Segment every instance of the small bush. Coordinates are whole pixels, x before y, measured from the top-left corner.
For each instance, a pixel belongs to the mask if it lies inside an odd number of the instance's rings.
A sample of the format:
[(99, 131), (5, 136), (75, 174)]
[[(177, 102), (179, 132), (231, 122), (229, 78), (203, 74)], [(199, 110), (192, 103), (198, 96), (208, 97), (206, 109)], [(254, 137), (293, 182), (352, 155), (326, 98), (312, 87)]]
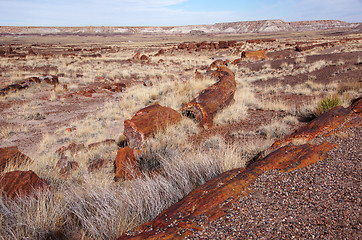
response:
[(314, 114), (317, 116), (319, 116), (336, 106), (341, 105), (341, 101), (338, 97), (332, 96), (334, 97), (327, 97), (320, 101), (316, 108), (315, 107)]

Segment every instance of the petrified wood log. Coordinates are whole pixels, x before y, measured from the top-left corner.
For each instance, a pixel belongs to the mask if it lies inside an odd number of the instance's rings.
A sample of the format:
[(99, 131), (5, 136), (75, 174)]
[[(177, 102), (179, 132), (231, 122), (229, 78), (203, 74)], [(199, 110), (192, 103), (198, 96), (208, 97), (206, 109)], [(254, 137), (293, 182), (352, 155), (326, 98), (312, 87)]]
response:
[[(326, 142), (319, 145), (306, 144), (298, 146), (286, 146), (275, 151), (264, 158), (259, 159), (246, 169), (234, 169), (224, 173), (192, 191), (190, 194), (164, 211), (157, 217), (153, 220), (144, 224), (131, 233), (122, 235), (118, 240), (139, 239), (183, 239), (194, 232), (201, 231), (204, 227), (197, 222), (200, 216), (205, 216), (208, 221), (212, 222), (222, 216), (226, 215), (226, 210), (231, 204), (242, 196), (247, 196), (250, 192), (249, 187), (262, 173), (275, 169), (282, 171), (292, 171), (315, 163), (326, 158), (328, 151), (335, 147), (333, 144)], [(138, 235), (131, 235), (134, 233)]]
[(115, 162), (115, 181), (122, 180), (131, 180), (136, 178), (140, 176), (141, 172), (140, 167), (137, 161), (137, 155), (141, 154), (141, 150), (133, 149), (134, 148), (124, 147), (126, 148), (121, 148), (118, 150)]
[(257, 60), (260, 59), (265, 59), (267, 58), (265, 50), (261, 50), (257, 51), (243, 51), (241, 54), (241, 58), (252, 58)]
[(313, 44), (315, 45), (300, 46), (296, 46), (295, 50), (299, 52), (307, 51), (318, 47), (326, 48), (327, 47), (331, 47), (335, 46), (338, 42), (325, 42), (327, 43)]
[(49, 184), (45, 180), (38, 177), (34, 172), (30, 170), (31, 171), (14, 171), (6, 173), (0, 177), (0, 192), (2, 191), (6, 196), (10, 198), (14, 198), (19, 195), (20, 196), (26, 196), (30, 195), (36, 191), (43, 190), (49, 188)]
[(28, 88), (34, 84), (35, 83), (41, 83), (42, 81), (55, 86), (55, 85), (59, 84), (58, 77), (56, 76), (45, 76), (41, 77), (31, 77), (22, 81), (9, 85), (2, 89), (0, 89), (0, 96), (4, 96), (7, 94), (11, 92), (15, 92), (20, 90)]
[(176, 111), (170, 108), (161, 106), (158, 104), (154, 104), (143, 109), (139, 111), (129, 120), (124, 120), (124, 133), (128, 146), (134, 148), (142, 148), (146, 138), (152, 136), (159, 131), (164, 129), (168, 126), (175, 124), (181, 120), (181, 115)]
[(14, 146), (10, 147), (0, 148), (0, 173), (4, 170), (7, 165), (18, 166), (32, 161), (29, 157), (25, 155), (18, 150), (17, 146)]
[(353, 100), (353, 101), (350, 107), (348, 108), (350, 109), (357, 113), (357, 114), (362, 115), (362, 97), (360, 97), (358, 98)]
[(209, 129), (212, 125), (213, 118), (218, 111), (222, 109), (230, 103), (233, 99), (236, 88), (236, 84), (235, 77), (232, 71), (225, 67), (219, 67), (219, 69), (213, 73), (213, 76), (218, 78), (219, 81), (204, 90), (195, 98), (184, 106), (183, 106), (181, 110), (182, 114), (195, 120), (199, 122), (202, 126)]
[(353, 126), (357, 126), (361, 124), (362, 118), (352, 110), (341, 106), (337, 106), (326, 112), (306, 125), (298, 129), (293, 133), (275, 142), (274, 143), (271, 148), (276, 149), (294, 142), (304, 142), (309, 141), (313, 139), (317, 136), (327, 136), (332, 132), (339, 131), (346, 128)]

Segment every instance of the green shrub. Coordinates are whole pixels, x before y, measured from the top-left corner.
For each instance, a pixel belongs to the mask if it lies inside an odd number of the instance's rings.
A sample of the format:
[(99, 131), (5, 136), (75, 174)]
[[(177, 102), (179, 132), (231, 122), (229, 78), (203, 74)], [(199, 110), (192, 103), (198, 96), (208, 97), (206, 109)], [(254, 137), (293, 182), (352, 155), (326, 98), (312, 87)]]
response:
[(321, 115), (331, 109), (336, 106), (341, 105), (341, 101), (338, 97), (334, 96), (330, 97), (327, 97), (320, 101), (314, 111), (314, 113), (317, 117)]

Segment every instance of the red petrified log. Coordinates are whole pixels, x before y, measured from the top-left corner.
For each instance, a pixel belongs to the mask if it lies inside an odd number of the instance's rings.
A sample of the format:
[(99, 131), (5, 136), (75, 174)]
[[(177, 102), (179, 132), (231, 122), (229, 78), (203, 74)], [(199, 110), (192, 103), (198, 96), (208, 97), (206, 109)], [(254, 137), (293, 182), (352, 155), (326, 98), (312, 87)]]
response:
[(349, 108), (355, 112), (360, 115), (362, 115), (362, 97), (360, 97), (354, 100), (353, 101), (350, 107)]
[(227, 66), (227, 65), (229, 62), (229, 60), (226, 60), (218, 59), (216, 60), (210, 64), (210, 69), (215, 69), (222, 66)]
[(229, 47), (228, 42), (224, 41), (219, 41), (218, 45), (219, 43), (219, 48), (224, 49), (225, 49)]
[(4, 170), (7, 165), (19, 166), (22, 164), (29, 162), (31, 162), (31, 159), (27, 156), (21, 153), (16, 146), (14, 146), (10, 147), (0, 148), (0, 173)]
[(30, 170), (31, 171), (14, 171), (6, 173), (0, 178), (0, 191), (3, 191), (7, 197), (12, 198), (16, 197), (18, 195), (31, 195), (34, 191), (38, 190), (42, 190), (46, 188), (49, 188), (49, 184), (44, 180), (38, 177), (34, 172)]
[(44, 76), (39, 78), (37, 77), (31, 77), (22, 81), (9, 85), (2, 89), (0, 89), (0, 96), (4, 96), (9, 93), (12, 92), (16, 92), (16, 91), (28, 88), (35, 83), (41, 83), (41, 81), (43, 81), (49, 84), (51, 84), (55, 86), (57, 84), (59, 84), (58, 77), (56, 76)]
[(138, 164), (137, 159), (137, 155), (141, 153), (141, 150), (137, 150), (132, 148), (126, 147), (125, 148), (121, 148), (118, 150), (115, 162), (115, 180), (117, 181), (122, 179), (123, 180), (131, 180), (136, 178), (140, 176), (141, 174), (140, 166)]
[(233, 99), (236, 88), (235, 76), (231, 70), (225, 67), (219, 67), (219, 69), (214, 72), (213, 76), (217, 77), (219, 81), (211, 86), (202, 91), (199, 95), (187, 104), (183, 106), (181, 110), (182, 114), (189, 117), (197, 120), (203, 127), (207, 128), (211, 128), (214, 115), (220, 110), (229, 104)]
[(337, 106), (326, 112), (306, 125), (298, 129), (293, 133), (287, 136), (282, 139), (276, 141), (271, 147), (271, 149), (276, 149), (289, 144), (296, 141), (302, 142), (311, 140), (318, 136), (326, 136), (332, 132), (339, 131), (342, 129), (353, 126), (358, 126), (361, 122), (361, 118), (352, 110), (341, 106)]
[(143, 109), (139, 111), (129, 120), (124, 120), (124, 134), (126, 137), (128, 146), (134, 148), (140, 148), (143, 146), (145, 139), (153, 135), (159, 131), (164, 130), (167, 126), (175, 124), (181, 120), (181, 115), (176, 111), (170, 108), (161, 106), (158, 104), (154, 104)]
[(257, 51), (243, 51), (241, 54), (241, 58), (252, 58), (257, 60), (260, 59), (265, 59), (267, 58), (265, 50), (261, 50)]

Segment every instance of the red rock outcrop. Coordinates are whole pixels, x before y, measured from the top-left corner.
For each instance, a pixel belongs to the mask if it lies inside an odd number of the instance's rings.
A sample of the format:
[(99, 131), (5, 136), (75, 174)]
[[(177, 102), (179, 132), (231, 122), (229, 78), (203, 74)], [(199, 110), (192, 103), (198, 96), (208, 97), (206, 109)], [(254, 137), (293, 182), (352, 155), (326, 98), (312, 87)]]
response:
[[(209, 222), (213, 222), (220, 217), (227, 214), (227, 210), (233, 202), (250, 193), (249, 187), (263, 172), (272, 170), (289, 171), (304, 167), (322, 160), (326, 158), (329, 151), (336, 146), (328, 142), (313, 143), (313, 141), (295, 145), (290, 140), (288, 145), (284, 145), (276, 148), (276, 144), (268, 150), (269, 154), (264, 157), (260, 157), (246, 168), (235, 169), (224, 173), (200, 186), (194, 190), (187, 196), (164, 211), (152, 221), (146, 223), (130, 232), (123, 235), (117, 240), (130, 239), (182, 239), (195, 232), (203, 229), (203, 225), (199, 224), (199, 218), (202, 217)], [(362, 117), (355, 113), (351, 110), (340, 107), (336, 107), (311, 123), (285, 138), (290, 139), (301, 137), (305, 137), (306, 133), (311, 132), (310, 136), (323, 136), (327, 134), (334, 134), (347, 127), (356, 126), (361, 126), (362, 122)], [(308, 132), (308, 127), (312, 129)], [(309, 137), (306, 139), (313, 139)]]
[(90, 172), (90, 173), (100, 169), (101, 168), (106, 164), (106, 160), (104, 159), (98, 159), (94, 160), (91, 164), (89, 164), (88, 168), (88, 172)]
[(195, 73), (195, 77), (193, 77), (197, 80), (203, 80), (204, 78), (204, 77), (196, 68)]
[(34, 172), (30, 170), (31, 171), (16, 171), (8, 172), (4, 174), (0, 177), (0, 189), (6, 196), (10, 198), (14, 198), (18, 196), (28, 196), (37, 191), (40, 191), (49, 188), (49, 184), (45, 180), (38, 177)]
[(69, 161), (67, 156), (62, 155), (58, 162), (57, 162), (56, 166), (55, 166), (61, 176), (66, 177), (73, 171), (79, 168), (79, 166), (78, 162), (74, 161)]
[(146, 138), (152, 136), (158, 132), (165, 129), (165, 128), (178, 122), (181, 120), (181, 115), (176, 111), (170, 108), (161, 106), (158, 104), (154, 104), (143, 109), (139, 111), (129, 120), (124, 120), (124, 134), (126, 137), (128, 146), (134, 148), (142, 148)]
[(66, 151), (68, 151), (73, 154), (86, 148), (84, 144), (80, 144), (72, 143), (67, 146), (63, 146), (56, 151), (56, 153), (60, 155), (64, 155)]
[(220, 49), (225, 49), (229, 47), (228, 42), (224, 41), (219, 41), (219, 43), (218, 44)]
[(183, 115), (187, 116), (198, 121), (201, 125), (206, 128), (210, 128), (213, 122), (213, 118), (218, 111), (222, 109), (230, 103), (233, 99), (236, 88), (236, 84), (235, 77), (232, 71), (225, 67), (219, 67), (219, 69), (213, 73), (214, 77), (218, 77), (219, 81), (202, 91), (198, 96), (182, 107), (181, 111)]
[(28, 163), (32, 161), (29, 157), (22, 153), (18, 150), (17, 146), (14, 146), (10, 147), (0, 148), (0, 173), (4, 170), (6, 166), (10, 165), (11, 166), (20, 166), (20, 165)]
[(150, 60), (148, 56), (144, 55), (143, 54), (140, 58), (140, 60), (146, 62)]
[(156, 55), (155, 53), (155, 56), (159, 56), (165, 54), (165, 50), (164, 49), (160, 49), (157, 53)]

